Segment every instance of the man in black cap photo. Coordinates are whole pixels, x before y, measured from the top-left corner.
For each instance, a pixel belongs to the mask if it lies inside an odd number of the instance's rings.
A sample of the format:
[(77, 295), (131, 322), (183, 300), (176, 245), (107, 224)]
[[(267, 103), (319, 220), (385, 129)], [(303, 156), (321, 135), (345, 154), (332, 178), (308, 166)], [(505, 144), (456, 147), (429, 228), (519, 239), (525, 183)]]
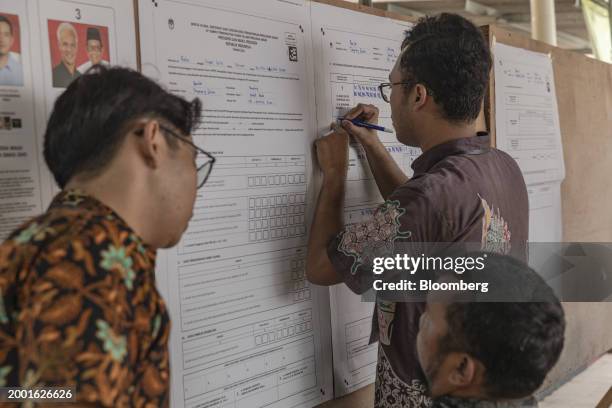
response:
[(82, 74), (83, 74), (90, 68), (94, 65), (99, 64), (103, 65), (108, 67), (111, 64), (107, 61), (103, 60), (104, 45), (103, 44), (100, 31), (98, 28), (92, 27), (88, 27), (86, 33), (87, 41), (86, 48), (89, 60), (81, 65), (76, 69)]

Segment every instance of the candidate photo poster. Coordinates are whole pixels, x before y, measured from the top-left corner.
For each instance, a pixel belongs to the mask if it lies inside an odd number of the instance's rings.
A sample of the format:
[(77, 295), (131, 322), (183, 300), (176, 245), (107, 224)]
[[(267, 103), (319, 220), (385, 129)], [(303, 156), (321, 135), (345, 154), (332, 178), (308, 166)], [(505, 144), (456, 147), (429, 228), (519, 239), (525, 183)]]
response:
[(52, 83), (54, 88), (64, 88), (94, 65), (98, 64), (110, 66), (110, 57), (108, 27), (83, 23), (77, 23), (70, 21), (48, 20), (48, 32), (50, 55), (50, 65), (52, 76)]
[(23, 74), (23, 70), (21, 54), (20, 27), (19, 19), (18, 15), (6, 13), (0, 11), (0, 86), (13, 86), (20, 87), (24, 85)]

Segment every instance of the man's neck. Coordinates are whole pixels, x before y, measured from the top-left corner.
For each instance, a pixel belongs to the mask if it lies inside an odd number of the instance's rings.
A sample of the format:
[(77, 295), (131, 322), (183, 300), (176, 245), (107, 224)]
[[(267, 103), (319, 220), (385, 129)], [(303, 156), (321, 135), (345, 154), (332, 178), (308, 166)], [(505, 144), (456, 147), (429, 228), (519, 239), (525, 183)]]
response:
[(74, 74), (75, 68), (75, 64), (69, 65), (66, 61), (62, 61), (62, 62), (66, 68), (70, 73), (70, 74)]
[(158, 248), (157, 236), (150, 220), (155, 219), (154, 215), (150, 213), (146, 204), (150, 200), (142, 199), (143, 190), (138, 184), (140, 183), (117, 182), (118, 178), (102, 176), (94, 179), (76, 178), (67, 183), (65, 190), (77, 189), (98, 200), (118, 214), (137, 235), (146, 243), (154, 248)]
[(7, 54), (0, 54), (0, 69), (4, 69), (3, 68), (8, 65), (9, 59), (9, 53), (5, 53)]
[(423, 133), (426, 135), (420, 145), (421, 150), (425, 152), (439, 145), (450, 141), (472, 137), (476, 135), (476, 128), (474, 124), (461, 124), (457, 125), (446, 122), (444, 123), (440, 123)]

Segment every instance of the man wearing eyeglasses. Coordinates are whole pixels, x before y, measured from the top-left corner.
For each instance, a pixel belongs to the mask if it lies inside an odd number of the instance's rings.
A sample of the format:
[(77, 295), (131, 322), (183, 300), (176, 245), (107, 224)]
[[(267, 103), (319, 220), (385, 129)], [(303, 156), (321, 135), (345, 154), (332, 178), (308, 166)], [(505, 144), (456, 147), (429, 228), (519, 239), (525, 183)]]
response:
[[(489, 135), (477, 133), (476, 120), (481, 111), (491, 66), (491, 57), (487, 43), (476, 26), (458, 15), (442, 14), (421, 19), (407, 34), (401, 53), (390, 75), (388, 83), (380, 84), (381, 99), (391, 105), (392, 119), (398, 141), (406, 145), (419, 147), (423, 154), (412, 163), (414, 174), (410, 179), (393, 160), (374, 131), (353, 125), (350, 119), (377, 124), (379, 110), (373, 105), (359, 105), (348, 113), (340, 127), (333, 124), (334, 133), (317, 140), (315, 147), (323, 179), (309, 239), (307, 261), (307, 276), (314, 284), (331, 285), (343, 282), (357, 294), (372, 288), (376, 276), (371, 272), (374, 257), (419, 256), (431, 249), (445, 250), (457, 243), (475, 243), (484, 250), (510, 255), (525, 261), (528, 230), (528, 205), (526, 188), (519, 167), (509, 155), (490, 147)], [(425, 378), (415, 356), (415, 347), (419, 318), (424, 308), (423, 303), (396, 302), (382, 299), (379, 293), (376, 302), (371, 340), (379, 342), (375, 395), (375, 408), (426, 407), (430, 405)], [(384, 202), (369, 219), (359, 224), (343, 226), (343, 204), (348, 161), (348, 137), (354, 137), (362, 146)]]
[(81, 406), (129, 407), (136, 406), (167, 407), (169, 390), (168, 340), (169, 322), (164, 302), (156, 288), (155, 270), (156, 249), (172, 247), (179, 241), (192, 215), (197, 189), (205, 184), (215, 159), (194, 145), (190, 136), (200, 117), (201, 105), (198, 99), (189, 102), (165, 91), (158, 85), (137, 72), (122, 68), (108, 68), (98, 65), (72, 83), (56, 101), (44, 137), (44, 158), (61, 191), (53, 200), (47, 211), (14, 231), (0, 247), (0, 383), (10, 387), (56, 386), (71, 389)]

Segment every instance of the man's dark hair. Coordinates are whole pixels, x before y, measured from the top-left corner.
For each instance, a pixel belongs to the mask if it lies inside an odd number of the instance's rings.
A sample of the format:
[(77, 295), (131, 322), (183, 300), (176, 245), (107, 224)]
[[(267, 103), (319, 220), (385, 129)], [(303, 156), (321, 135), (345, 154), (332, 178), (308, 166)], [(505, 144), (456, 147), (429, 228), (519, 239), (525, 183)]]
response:
[[(141, 118), (157, 118), (170, 124), (186, 135), (190, 134), (198, 122), (201, 114), (201, 103), (197, 98), (190, 102), (168, 92), (153, 81), (131, 69), (117, 67), (107, 68), (97, 64), (85, 74), (74, 80), (56, 101), (44, 137), (44, 158), (56, 181), (62, 189), (75, 174), (83, 172), (94, 173), (104, 168), (113, 158), (133, 122)], [(175, 138), (165, 138), (171, 146), (177, 146)]]
[(456, 14), (443, 13), (435, 16), (422, 17), (415, 26), (407, 32), (401, 49), (408, 47), (402, 54), (399, 66), (405, 81), (411, 82), (410, 90), (417, 83), (423, 83), (433, 95), (434, 100), (442, 109), (445, 119), (454, 122), (472, 122), (478, 117), (488, 82), (491, 65), (491, 55), (488, 45), (479, 29), (468, 20)]
[(11, 35), (13, 35), (13, 26), (11, 22), (7, 17), (0, 15), (0, 23), (4, 23), (8, 24), (10, 31)]
[[(466, 282), (489, 282), (489, 292), (473, 292), (468, 295), (461, 294), (457, 300), (447, 306), (446, 313), (448, 332), (440, 341), (439, 348), (442, 355), (452, 351), (468, 353), (486, 366), (484, 388), (491, 399), (514, 399), (529, 396), (539, 388), (548, 373), (558, 360), (564, 344), (565, 318), (563, 308), (552, 290), (536, 272), (523, 263), (511, 257), (487, 253), (484, 271), (467, 271), (461, 278)], [(475, 257), (484, 255), (480, 253), (470, 255)], [(498, 299), (515, 300), (499, 302)]]

